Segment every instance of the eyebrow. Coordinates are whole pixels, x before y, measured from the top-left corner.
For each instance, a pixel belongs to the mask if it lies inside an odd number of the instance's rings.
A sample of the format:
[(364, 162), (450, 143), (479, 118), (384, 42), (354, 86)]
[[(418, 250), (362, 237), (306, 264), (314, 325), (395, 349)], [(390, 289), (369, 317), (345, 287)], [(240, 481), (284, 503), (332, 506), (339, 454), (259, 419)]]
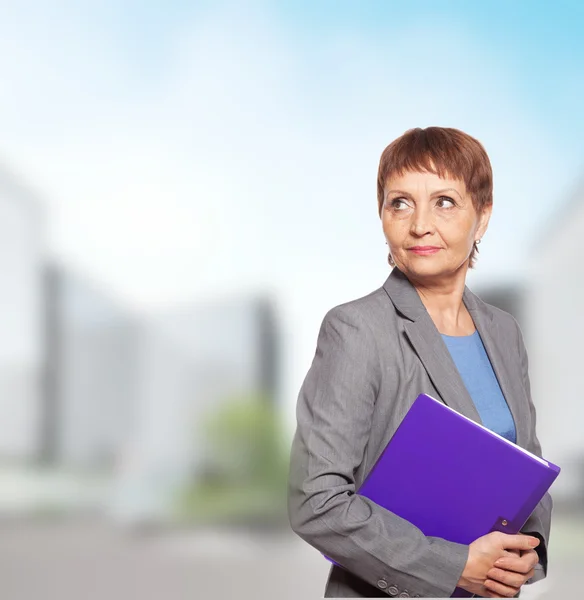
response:
[[(438, 190), (432, 193), (432, 196), (438, 195), (442, 194), (446, 192), (455, 192), (458, 196), (462, 198), (461, 194), (456, 189), (452, 188), (446, 188), (444, 189)], [(402, 190), (388, 190), (387, 195), (396, 193), (397, 194), (410, 198), (414, 197), (409, 193)]]

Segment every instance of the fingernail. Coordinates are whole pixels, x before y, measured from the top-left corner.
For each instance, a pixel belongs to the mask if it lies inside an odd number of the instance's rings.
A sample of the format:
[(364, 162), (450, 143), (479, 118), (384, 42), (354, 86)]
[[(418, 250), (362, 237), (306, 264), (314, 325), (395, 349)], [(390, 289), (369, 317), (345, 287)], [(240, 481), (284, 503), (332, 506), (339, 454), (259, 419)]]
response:
[(540, 543), (540, 540), (537, 538), (531, 538), (530, 541), (530, 546), (535, 547)]

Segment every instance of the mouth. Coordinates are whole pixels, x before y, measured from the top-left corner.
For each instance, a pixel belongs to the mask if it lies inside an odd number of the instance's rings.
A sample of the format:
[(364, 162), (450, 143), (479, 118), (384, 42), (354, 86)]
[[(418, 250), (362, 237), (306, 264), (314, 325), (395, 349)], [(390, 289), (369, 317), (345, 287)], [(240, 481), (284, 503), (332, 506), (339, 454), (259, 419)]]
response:
[(440, 247), (428, 246), (418, 246), (414, 247), (408, 248), (409, 251), (414, 253), (418, 255), (429, 255), (434, 254), (440, 250)]

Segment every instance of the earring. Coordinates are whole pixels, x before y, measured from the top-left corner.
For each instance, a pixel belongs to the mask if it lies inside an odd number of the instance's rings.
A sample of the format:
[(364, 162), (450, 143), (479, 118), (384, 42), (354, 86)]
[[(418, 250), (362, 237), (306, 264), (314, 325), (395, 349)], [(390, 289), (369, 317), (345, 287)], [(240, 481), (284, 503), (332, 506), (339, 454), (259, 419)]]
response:
[(475, 244), (477, 244), (477, 245), (481, 243), (481, 239), (477, 239), (479, 240), (475, 240)]

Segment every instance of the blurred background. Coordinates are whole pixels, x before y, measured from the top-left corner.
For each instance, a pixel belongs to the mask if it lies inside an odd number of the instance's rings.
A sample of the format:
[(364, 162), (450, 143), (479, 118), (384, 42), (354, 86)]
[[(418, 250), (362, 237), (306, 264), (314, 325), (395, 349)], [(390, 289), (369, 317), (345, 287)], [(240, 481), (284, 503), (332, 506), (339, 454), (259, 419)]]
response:
[(0, 2), (0, 470), (0, 577), (4, 597), (13, 599), (130, 597), (179, 599), (232, 593), (244, 598), (322, 596), (329, 563), (289, 531), (285, 510), (285, 486), (298, 390), (314, 356), (319, 325), (328, 309), (378, 288), (390, 273), (376, 206), (376, 173), (381, 150), (409, 127), (456, 126), (481, 140), (495, 169), (495, 208), (469, 288), (517, 317), (526, 338), (539, 436), (545, 457), (564, 468), (552, 491), (554, 503), (548, 579), (523, 589), (521, 597), (538, 598), (573, 589), (584, 554), (584, 398), (579, 373), (584, 335), (584, 272), (580, 244), (584, 219), (584, 38), (584, 6), (579, 2), (264, 1), (234, 2), (42, 1)]

